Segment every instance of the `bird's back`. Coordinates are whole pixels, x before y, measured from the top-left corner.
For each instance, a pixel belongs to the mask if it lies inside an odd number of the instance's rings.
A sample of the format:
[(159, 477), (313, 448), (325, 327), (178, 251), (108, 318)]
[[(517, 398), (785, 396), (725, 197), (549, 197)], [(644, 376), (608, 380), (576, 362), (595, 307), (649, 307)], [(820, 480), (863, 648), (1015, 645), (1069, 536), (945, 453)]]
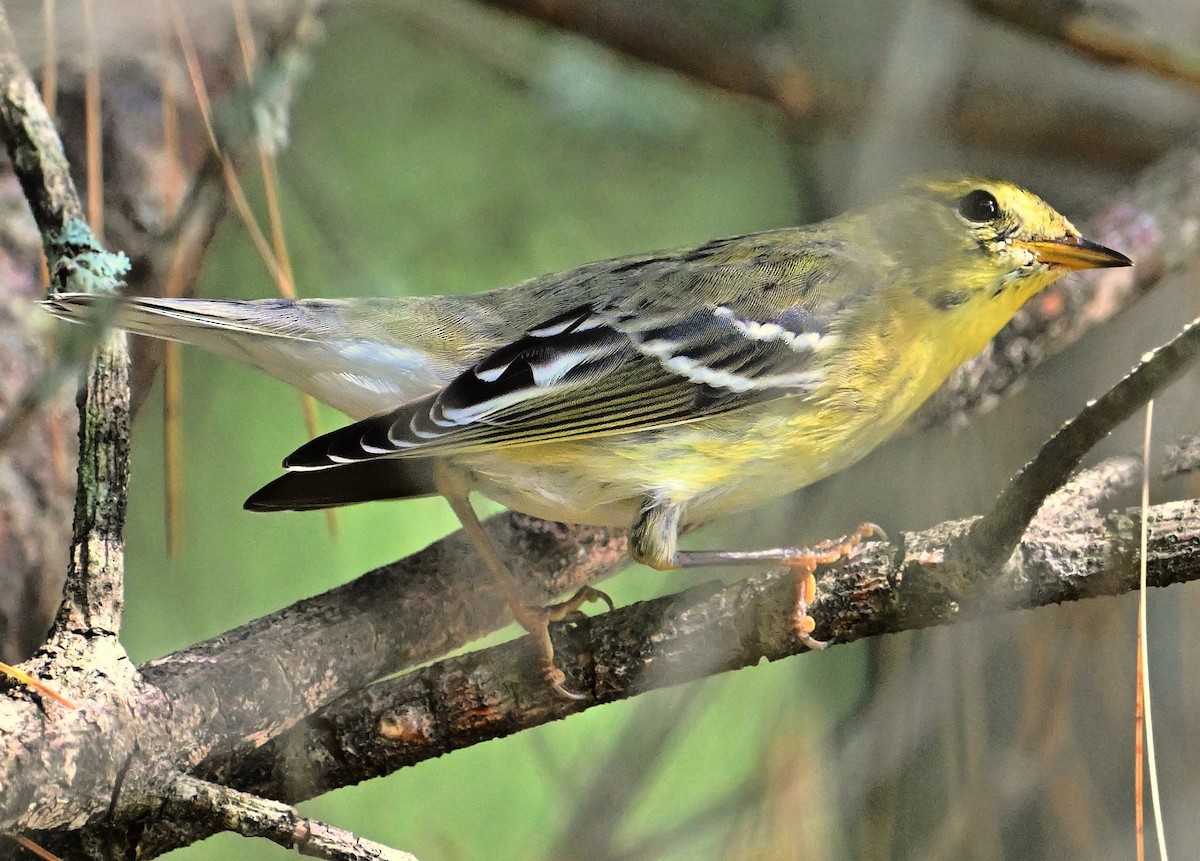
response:
[(574, 308), (605, 305), (634, 308), (647, 318), (674, 311), (683, 300), (692, 305), (714, 304), (709, 297), (737, 281), (739, 290), (759, 295), (767, 305), (789, 301), (786, 296), (769, 296), (771, 287), (815, 275), (829, 267), (821, 261), (840, 250), (810, 245), (811, 228), (792, 228), (711, 241), (698, 246), (601, 261), (480, 294), (345, 299), (253, 300), (97, 296), (90, 294), (61, 293), (43, 303), (55, 316), (80, 322), (92, 319), (138, 334), (186, 343), (259, 369), (358, 419), (426, 396), (448, 384), (470, 366), (534, 328)]

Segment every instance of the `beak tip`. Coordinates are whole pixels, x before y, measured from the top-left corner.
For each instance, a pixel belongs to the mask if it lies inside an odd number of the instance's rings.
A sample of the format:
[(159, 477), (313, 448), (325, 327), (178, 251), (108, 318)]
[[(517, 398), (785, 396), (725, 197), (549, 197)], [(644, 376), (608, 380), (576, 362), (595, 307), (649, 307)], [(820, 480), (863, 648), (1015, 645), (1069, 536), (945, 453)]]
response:
[(1124, 254), (1108, 247), (1093, 243), (1087, 243), (1091, 253), (1087, 255), (1085, 268), (1092, 268), (1097, 269), (1130, 267), (1134, 265), (1133, 261)]
[(1113, 256), (1113, 262), (1107, 264), (1105, 268), (1130, 267), (1134, 265), (1134, 261), (1123, 253), (1108, 249)]
[(1120, 252), (1078, 236), (1074, 235), (1061, 239), (1037, 240), (1023, 243), (1025, 247), (1032, 251), (1042, 263), (1074, 270), (1128, 267), (1134, 265), (1132, 260)]
[(1067, 264), (1073, 268), (1090, 269), (1117, 268), (1129, 267), (1133, 265), (1133, 261), (1126, 255), (1107, 246), (1080, 237), (1070, 246), (1075, 249), (1074, 253), (1067, 255), (1068, 259)]

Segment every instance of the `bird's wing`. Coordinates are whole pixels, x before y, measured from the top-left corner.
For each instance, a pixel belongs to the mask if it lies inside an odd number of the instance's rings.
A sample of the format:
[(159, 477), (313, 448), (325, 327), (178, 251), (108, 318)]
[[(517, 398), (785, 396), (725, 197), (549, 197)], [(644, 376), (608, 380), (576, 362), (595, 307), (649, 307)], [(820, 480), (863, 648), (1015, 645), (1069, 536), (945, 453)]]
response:
[(284, 460), (289, 469), (311, 469), (382, 457), (424, 457), (538, 442), (562, 441), (659, 428), (721, 413), (766, 400), (808, 394), (822, 382), (822, 352), (834, 348), (839, 336), (834, 320), (865, 293), (827, 290), (831, 269), (822, 265), (777, 265), (740, 259), (737, 263), (686, 268), (689, 311), (667, 307), (657, 278), (648, 278), (618, 301), (582, 305), (545, 321), (470, 367), (437, 392), (313, 440)]

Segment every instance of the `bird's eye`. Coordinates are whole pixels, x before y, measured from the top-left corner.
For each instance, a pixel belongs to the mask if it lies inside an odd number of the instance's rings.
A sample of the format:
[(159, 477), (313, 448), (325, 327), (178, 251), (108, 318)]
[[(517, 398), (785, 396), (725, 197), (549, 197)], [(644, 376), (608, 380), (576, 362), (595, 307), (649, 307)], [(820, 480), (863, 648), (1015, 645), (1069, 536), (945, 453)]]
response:
[(982, 189), (976, 189), (963, 196), (959, 201), (958, 210), (963, 217), (970, 221), (978, 223), (987, 223), (995, 220), (1000, 214), (1000, 206), (994, 195)]

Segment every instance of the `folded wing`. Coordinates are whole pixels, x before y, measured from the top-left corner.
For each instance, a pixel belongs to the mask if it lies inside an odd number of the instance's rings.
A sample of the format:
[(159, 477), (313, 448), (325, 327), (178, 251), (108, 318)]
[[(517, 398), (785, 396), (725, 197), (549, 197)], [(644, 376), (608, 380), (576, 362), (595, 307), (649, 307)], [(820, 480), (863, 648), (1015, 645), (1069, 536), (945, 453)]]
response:
[(291, 469), (317, 469), (374, 459), (431, 457), (501, 447), (651, 430), (706, 417), (774, 398), (805, 396), (822, 382), (821, 352), (833, 346), (837, 337), (822, 314), (802, 307), (775, 308), (764, 302), (744, 299), (738, 302), (704, 303), (685, 312), (652, 307), (639, 309), (635, 300), (612, 306), (585, 305), (548, 320), (471, 366), (438, 392), (315, 439), (289, 456), (283, 465)]

